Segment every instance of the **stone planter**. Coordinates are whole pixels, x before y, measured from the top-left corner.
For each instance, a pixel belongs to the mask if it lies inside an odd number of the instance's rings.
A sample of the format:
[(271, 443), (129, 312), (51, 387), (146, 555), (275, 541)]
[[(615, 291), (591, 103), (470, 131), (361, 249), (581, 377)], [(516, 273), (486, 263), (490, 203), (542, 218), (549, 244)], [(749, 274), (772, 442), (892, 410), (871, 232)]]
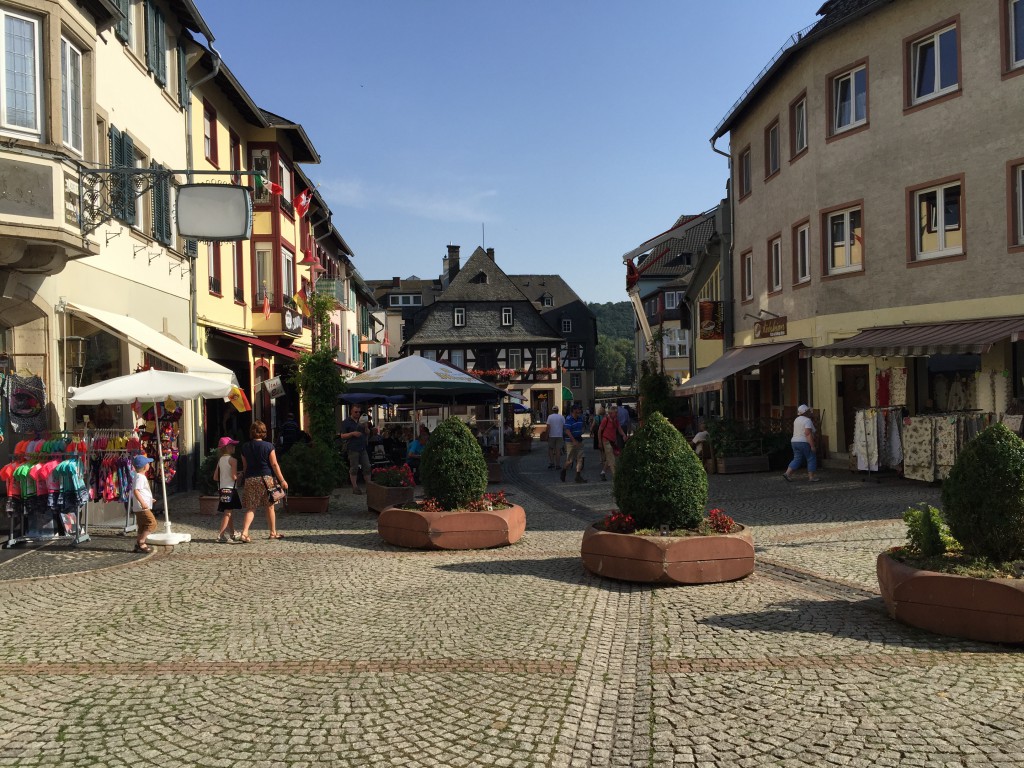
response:
[(533, 442), (532, 440), (515, 440), (506, 442), (504, 446), (506, 455), (520, 455), (531, 451)]
[(767, 472), (770, 468), (768, 455), (761, 456), (741, 457), (721, 457), (716, 459), (716, 469), (718, 474), (763, 472)]
[(593, 525), (585, 530), (580, 555), (587, 570), (597, 575), (632, 582), (674, 584), (701, 584), (731, 581), (748, 576), (754, 569), (754, 548), (752, 535), (749, 529), (743, 528), (733, 533), (708, 536), (669, 537), (616, 533), (602, 530)]
[(330, 496), (287, 496), (284, 510), (290, 513), (325, 513), (328, 511)]
[(1024, 643), (1024, 580), (998, 579), (982, 579), (917, 569), (882, 553), (877, 558), (876, 569), (880, 590), (890, 617), (905, 624), (937, 634), (993, 643)]
[(199, 514), (206, 516), (213, 516), (217, 514), (217, 509), (219, 505), (220, 497), (219, 496), (213, 496), (201, 495), (199, 498)]
[(487, 461), (488, 483), (498, 483), (503, 482), (503, 472), (501, 463), (494, 461)]
[(456, 512), (425, 512), (419, 509), (406, 509), (391, 507), (382, 511), (378, 519), (378, 532), (387, 543), (406, 548), (455, 550), (482, 549), (506, 546), (517, 542), (526, 530), (525, 510), (520, 506), (514, 505), (506, 509), (481, 512), (460, 511)]
[(415, 487), (391, 487), (380, 485), (369, 480), (366, 484), (366, 500), (368, 512), (378, 513), (390, 507), (414, 501)]

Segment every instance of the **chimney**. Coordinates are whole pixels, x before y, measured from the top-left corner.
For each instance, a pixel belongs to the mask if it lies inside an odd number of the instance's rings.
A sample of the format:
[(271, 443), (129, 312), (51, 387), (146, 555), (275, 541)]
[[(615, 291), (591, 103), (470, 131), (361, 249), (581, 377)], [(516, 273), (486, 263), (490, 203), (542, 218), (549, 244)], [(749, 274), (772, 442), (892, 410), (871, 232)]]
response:
[(393, 276), (392, 281), (392, 287), (395, 288), (400, 288), (401, 286), (401, 281), (400, 277), (396, 276)]
[(486, 250), (486, 254), (490, 259), (493, 263), (495, 260), (495, 251), (493, 247), (491, 248), (487, 248)]
[(460, 268), (460, 245), (447, 245), (447, 255), (443, 260), (443, 271), (442, 282), (447, 286), (458, 273)]

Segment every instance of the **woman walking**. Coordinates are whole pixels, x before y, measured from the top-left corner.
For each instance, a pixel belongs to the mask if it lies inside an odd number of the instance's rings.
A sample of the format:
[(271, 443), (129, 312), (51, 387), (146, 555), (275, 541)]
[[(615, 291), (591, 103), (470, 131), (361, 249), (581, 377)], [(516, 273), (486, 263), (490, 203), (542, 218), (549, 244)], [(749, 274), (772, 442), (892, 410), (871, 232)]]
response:
[(250, 428), (250, 441), (242, 447), (242, 459), (244, 482), (242, 503), (246, 511), (239, 541), (250, 544), (249, 529), (254, 517), (256, 507), (263, 507), (266, 512), (270, 539), (280, 539), (284, 536), (276, 531), (275, 505), (269, 493), (269, 488), (273, 483), (275, 477), (283, 489), (288, 490), (288, 485), (279, 466), (273, 444), (266, 440), (267, 432), (266, 424), (259, 420), (254, 420)]
[(618, 405), (612, 405), (601, 423), (599, 433), (605, 464), (609, 473), (614, 476), (616, 457), (627, 437), (618, 417)]

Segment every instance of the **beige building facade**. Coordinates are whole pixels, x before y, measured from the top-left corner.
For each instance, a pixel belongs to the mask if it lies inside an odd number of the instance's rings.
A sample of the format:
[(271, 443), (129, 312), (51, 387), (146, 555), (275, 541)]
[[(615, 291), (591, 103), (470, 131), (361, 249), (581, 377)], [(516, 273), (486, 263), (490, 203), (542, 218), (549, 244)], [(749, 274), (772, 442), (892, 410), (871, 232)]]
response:
[[(799, 34), (722, 121), (713, 140), (728, 134), (734, 221), (731, 262), (732, 347), (766, 346), (751, 367), (724, 378), (739, 417), (786, 416), (801, 402), (810, 402), (823, 418), (822, 427), (836, 448), (852, 440), (852, 411), (868, 406), (905, 405), (909, 411), (943, 410), (939, 380), (962, 379), (970, 392), (968, 409), (1000, 413), (1017, 406), (1024, 390), (1020, 336), (1024, 333), (1024, 150), (1019, 131), (1024, 112), (1024, 10), (1019, 0), (867, 0), (824, 4), (821, 21)], [(906, 370), (905, 402), (893, 403), (877, 386), (884, 372)]]

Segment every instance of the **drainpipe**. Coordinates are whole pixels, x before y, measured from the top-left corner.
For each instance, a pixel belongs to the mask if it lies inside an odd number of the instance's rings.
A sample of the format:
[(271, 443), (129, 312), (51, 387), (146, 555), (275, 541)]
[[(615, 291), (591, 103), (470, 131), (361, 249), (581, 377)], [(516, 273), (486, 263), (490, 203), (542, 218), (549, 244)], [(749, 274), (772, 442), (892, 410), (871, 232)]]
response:
[[(193, 181), (194, 175), (192, 92), (200, 85), (212, 79), (220, 72), (222, 58), (212, 45), (212, 39), (208, 38), (208, 47), (212, 55), (213, 65), (211, 72), (193, 83), (188, 83), (188, 97), (186, 101), (186, 167), (189, 184)], [(198, 255), (192, 261), (189, 272), (190, 276), (189, 295), (190, 311), (190, 349), (198, 353), (197, 285), (196, 276), (196, 265)], [(192, 412), (193, 443), (192, 454), (195, 458), (194, 473), (188, 479), (197, 479), (198, 469), (202, 460), (202, 446), (204, 442), (204, 432), (199, 416), (199, 409), (193, 405)]]
[[(729, 232), (726, 250), (727, 258), (722, 260), (721, 279), (722, 292), (729, 311), (724, 313), (723, 324), (724, 350), (731, 348), (733, 341), (733, 284), (734, 224), (735, 196), (732, 189), (732, 159), (730, 154), (719, 149), (714, 145), (718, 137), (713, 137), (710, 141), (712, 151), (727, 158), (729, 171), (727, 185), (729, 205), (728, 213), (729, 217)], [(727, 405), (732, 399), (728, 396), (733, 394), (727, 380), (723, 389), (722, 400), (723, 416), (728, 416)]]

